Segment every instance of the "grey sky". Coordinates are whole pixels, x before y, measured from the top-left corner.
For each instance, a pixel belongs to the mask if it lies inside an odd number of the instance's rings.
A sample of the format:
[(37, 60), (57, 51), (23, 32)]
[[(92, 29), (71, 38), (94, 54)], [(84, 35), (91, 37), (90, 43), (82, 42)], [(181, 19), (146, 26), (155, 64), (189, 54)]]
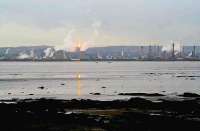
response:
[(60, 46), (71, 43), (78, 40), (90, 43), (97, 43), (95, 44), (87, 44), (91, 46), (111, 45), (113, 43), (130, 43), (134, 41), (155, 40), (167, 41), (170, 40), (198, 40), (200, 32), (200, 7), (199, 9), (200, 1), (198, 0), (0, 0), (0, 46), (36, 45), (45, 44)]

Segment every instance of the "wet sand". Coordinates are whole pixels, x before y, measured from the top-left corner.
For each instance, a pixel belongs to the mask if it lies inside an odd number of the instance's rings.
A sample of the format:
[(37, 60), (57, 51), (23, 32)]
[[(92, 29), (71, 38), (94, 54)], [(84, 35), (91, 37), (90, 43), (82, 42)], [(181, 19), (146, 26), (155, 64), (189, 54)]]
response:
[[(127, 100), (102, 101), (94, 100), (67, 100), (45, 99), (26, 99), (22, 100), (18, 99), (6, 100), (1, 100), (0, 107), (0, 121), (2, 130), (11, 131), (123, 131), (121, 130), (128, 131), (164, 131), (185, 130), (196, 131), (200, 129), (200, 97), (196, 94), (186, 93), (181, 95), (182, 99), (174, 100), (158, 99), (155, 101), (153, 101), (138, 97)], [(160, 94), (153, 94), (157, 96), (142, 94), (147, 96), (156, 97)], [(132, 95), (140, 95), (138, 94), (129, 94)]]

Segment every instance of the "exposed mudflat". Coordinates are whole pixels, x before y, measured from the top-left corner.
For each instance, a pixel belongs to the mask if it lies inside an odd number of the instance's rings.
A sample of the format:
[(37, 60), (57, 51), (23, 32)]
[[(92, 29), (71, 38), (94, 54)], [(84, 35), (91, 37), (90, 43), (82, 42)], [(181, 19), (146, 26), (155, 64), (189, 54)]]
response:
[(140, 98), (132, 98), (128, 100), (101, 101), (93, 100), (66, 100), (44, 99), (29, 99), (21, 100), (17, 99), (7, 100), (1, 100), (0, 107), (0, 116), (1, 130), (12, 131), (123, 131), (121, 130), (128, 131), (167, 131), (182, 130), (199, 131), (200, 127), (200, 99), (192, 96), (188, 99), (172, 100), (174, 101), (161, 99), (157, 101), (151, 101), (146, 99)]

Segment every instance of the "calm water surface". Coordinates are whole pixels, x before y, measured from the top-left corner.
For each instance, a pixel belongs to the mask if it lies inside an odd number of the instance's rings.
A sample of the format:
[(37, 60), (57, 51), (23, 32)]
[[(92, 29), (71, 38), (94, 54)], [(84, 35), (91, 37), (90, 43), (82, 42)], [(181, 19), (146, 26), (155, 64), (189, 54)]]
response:
[[(107, 100), (128, 98), (124, 96), (118, 96), (118, 93), (133, 93), (137, 92), (144, 93), (160, 93), (170, 95), (174, 95), (186, 92), (191, 92), (200, 93), (200, 62), (114, 62), (110, 63), (106, 62), (35, 62), (0, 62), (0, 99), (23, 98), (32, 98), (47, 97), (67, 99), (77, 98), (82, 99), (94, 99)], [(97, 92), (103, 94), (99, 96), (92, 95), (89, 93), (95, 93)], [(43, 90), (39, 89), (40, 86), (45, 86)], [(35, 94), (30, 96), (29, 94)]]

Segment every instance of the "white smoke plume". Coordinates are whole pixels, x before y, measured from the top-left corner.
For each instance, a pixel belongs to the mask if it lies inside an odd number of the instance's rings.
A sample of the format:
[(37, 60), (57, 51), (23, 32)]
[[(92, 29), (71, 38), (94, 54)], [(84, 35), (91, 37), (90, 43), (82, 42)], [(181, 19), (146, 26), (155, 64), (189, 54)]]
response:
[(174, 51), (181, 52), (182, 48), (181, 43), (176, 43), (174, 49), (176, 50)]
[(30, 53), (30, 57), (33, 58), (34, 58), (35, 52), (34, 54), (34, 50), (31, 50)]
[[(174, 43), (174, 48), (175, 52), (181, 52), (182, 46), (181, 47), (181, 42), (172, 42), (170, 43)], [(164, 45), (162, 48), (162, 51), (171, 52), (172, 50), (172, 44), (166, 44), (168, 45)]]
[(101, 21), (94, 21), (94, 24), (93, 22), (92, 27), (94, 32), (94, 36), (97, 37), (99, 36), (99, 29), (100, 29), (102, 24)]
[(72, 47), (74, 43), (73, 40), (73, 34), (75, 33), (75, 29), (71, 29), (67, 34), (65, 38), (64, 39), (64, 43), (61, 45), (56, 46), (55, 48), (56, 52), (58, 50), (62, 50), (67, 51), (71, 50)]
[[(79, 47), (81, 48), (81, 51), (83, 51), (89, 47), (87, 46), (92, 46), (88, 44), (90, 44), (90, 42), (92, 42), (98, 37), (100, 33), (99, 31), (102, 25), (102, 22), (97, 20), (95, 20), (91, 25), (91, 31), (92, 29), (91, 35), (87, 36), (79, 36), (81, 34), (84, 34), (84, 32), (77, 32), (79, 31), (74, 29), (74, 28), (69, 31), (64, 39), (64, 43), (61, 45), (56, 46), (55, 48), (56, 52), (57, 50), (70, 51), (75, 51), (76, 47), (80, 46)], [(78, 36), (80, 37), (78, 39), (77, 36)]]
[(54, 53), (54, 50), (52, 48), (48, 48), (44, 50), (44, 54), (45, 54), (43, 58), (49, 58), (53, 57)]
[(194, 52), (190, 52), (188, 55), (188, 57), (191, 57), (193, 53)]
[(168, 45), (164, 45), (162, 48), (163, 53), (164, 51), (169, 52), (170, 52), (172, 48), (171, 45), (167, 44)]
[(16, 58), (21, 59), (26, 59), (30, 58), (30, 55), (29, 55), (25, 53), (20, 53), (18, 57)]
[(96, 40), (96, 38), (97, 40), (99, 36), (100, 38), (101, 32), (100, 31), (102, 26), (102, 22), (99, 20), (94, 20), (92, 24), (91, 25), (91, 29), (92, 31), (90, 36), (88, 37), (86, 43), (85, 41), (86, 45), (85, 43), (85, 48), (89, 47), (90, 46), (96, 46), (98, 45), (94, 45)]
[(10, 49), (11, 48), (7, 48), (5, 54), (8, 54)]

